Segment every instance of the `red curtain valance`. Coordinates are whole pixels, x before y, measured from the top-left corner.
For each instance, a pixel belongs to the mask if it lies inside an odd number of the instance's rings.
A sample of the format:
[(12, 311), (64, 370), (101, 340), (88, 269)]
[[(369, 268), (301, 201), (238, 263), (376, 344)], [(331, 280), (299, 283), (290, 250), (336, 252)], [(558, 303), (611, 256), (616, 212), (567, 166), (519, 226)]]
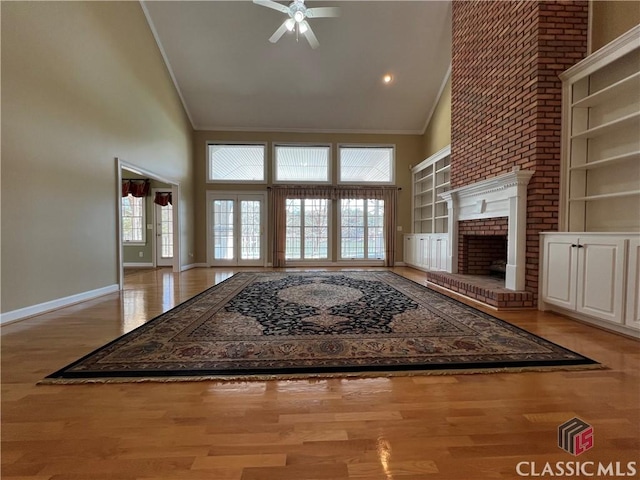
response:
[(154, 203), (159, 205), (162, 206), (166, 206), (170, 204), (172, 204), (172, 193), (170, 192), (156, 192), (154, 200)]
[(130, 194), (134, 197), (143, 197), (148, 195), (150, 190), (150, 181), (147, 179), (122, 179), (122, 196), (125, 197)]

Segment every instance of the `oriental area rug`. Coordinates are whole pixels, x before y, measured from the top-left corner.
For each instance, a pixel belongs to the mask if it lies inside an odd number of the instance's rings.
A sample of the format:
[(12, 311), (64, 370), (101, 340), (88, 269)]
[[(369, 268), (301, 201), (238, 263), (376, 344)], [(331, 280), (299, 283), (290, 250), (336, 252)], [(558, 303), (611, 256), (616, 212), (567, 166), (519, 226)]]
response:
[(47, 377), (42, 383), (76, 383), (122, 381), (167, 381), (218, 379), (237, 380), (496, 372), (536, 370), (600, 368), (598, 363), (389, 271), (336, 272), (246, 272), (237, 274)]

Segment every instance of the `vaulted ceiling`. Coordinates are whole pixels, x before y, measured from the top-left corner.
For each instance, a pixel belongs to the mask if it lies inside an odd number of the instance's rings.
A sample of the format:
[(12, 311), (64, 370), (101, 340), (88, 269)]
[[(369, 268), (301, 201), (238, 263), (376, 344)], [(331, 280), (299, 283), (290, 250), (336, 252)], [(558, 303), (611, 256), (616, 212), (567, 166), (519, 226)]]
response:
[[(422, 133), (446, 78), (451, 60), (451, 3), (447, 1), (307, 1), (307, 7), (340, 6), (341, 17), (308, 19), (320, 45), (318, 49), (312, 49), (304, 37), (287, 32), (275, 45), (269, 42), (270, 37), (286, 18), (286, 14), (246, 1), (231, 1), (148, 1), (142, 3), (150, 25), (175, 81), (194, 127), (199, 130), (245, 130), (321, 132)], [(391, 84), (384, 84), (381, 77), (389, 72), (393, 77)]]

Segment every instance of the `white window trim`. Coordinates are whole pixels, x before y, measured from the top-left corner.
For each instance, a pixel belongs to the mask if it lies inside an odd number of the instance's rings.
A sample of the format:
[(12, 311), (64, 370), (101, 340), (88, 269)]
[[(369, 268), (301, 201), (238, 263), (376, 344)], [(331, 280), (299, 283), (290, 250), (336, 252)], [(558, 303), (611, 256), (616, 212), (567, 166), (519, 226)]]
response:
[[(268, 148), (268, 142), (236, 141), (220, 141), (211, 140), (206, 141), (205, 148), (206, 178), (206, 184), (250, 184), (254, 185), (261, 184), (268, 184), (267, 173), (267, 168), (268, 160), (267, 156)], [(264, 151), (263, 164), (263, 180), (221, 180), (211, 179), (211, 167), (209, 155), (209, 145), (223, 145), (235, 146), (239, 145), (256, 146), (263, 146)]]
[[(307, 143), (293, 142), (272, 142), (272, 170), (273, 184), (306, 185), (306, 184), (315, 185), (332, 185), (333, 159), (333, 145), (329, 143), (305, 142)], [(314, 180), (310, 181), (292, 180), (279, 180), (276, 178), (277, 174), (277, 161), (276, 150), (278, 146), (291, 147), (322, 147), (328, 149), (327, 181), (318, 181)]]
[[(337, 185), (364, 185), (369, 186), (392, 185), (396, 184), (396, 144), (364, 144), (342, 143), (337, 144)], [(342, 148), (391, 148), (392, 151), (391, 180), (387, 182), (363, 182), (341, 181), (341, 152)]]
[[(124, 226), (121, 227), (121, 234), (123, 246), (147, 246), (147, 211), (146, 213), (147, 205), (147, 196), (143, 197), (132, 197), (135, 198), (142, 198), (142, 241), (128, 241), (124, 240)], [(122, 215), (122, 221), (124, 224), (124, 212)], [(121, 204), (123, 199), (128, 197), (121, 197)]]

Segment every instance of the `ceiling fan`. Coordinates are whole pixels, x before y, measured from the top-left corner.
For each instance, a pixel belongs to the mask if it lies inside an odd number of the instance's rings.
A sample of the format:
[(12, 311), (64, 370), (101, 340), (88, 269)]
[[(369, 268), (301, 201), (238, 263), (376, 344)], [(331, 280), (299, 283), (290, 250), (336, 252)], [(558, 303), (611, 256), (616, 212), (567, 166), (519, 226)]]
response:
[(276, 43), (287, 31), (291, 32), (296, 31), (296, 34), (303, 34), (313, 49), (318, 48), (319, 42), (307, 20), (313, 18), (336, 17), (340, 15), (340, 7), (327, 7), (307, 8), (303, 0), (295, 0), (288, 6), (276, 2), (272, 0), (253, 0), (253, 3), (260, 5), (285, 13), (289, 16), (268, 40), (272, 43)]

